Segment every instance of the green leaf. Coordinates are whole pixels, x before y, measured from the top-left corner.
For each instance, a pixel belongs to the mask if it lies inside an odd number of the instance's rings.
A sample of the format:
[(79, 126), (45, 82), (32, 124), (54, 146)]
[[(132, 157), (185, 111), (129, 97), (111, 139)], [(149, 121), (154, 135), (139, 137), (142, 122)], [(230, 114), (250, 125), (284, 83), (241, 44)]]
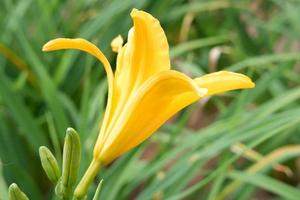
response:
[(102, 187), (103, 181), (103, 180), (102, 178), (98, 185), (94, 195), (93, 200), (101, 200), (99, 199), (100, 197), (100, 192)]
[(258, 187), (260, 187), (268, 191), (278, 195), (282, 197), (283, 198), (291, 200), (299, 200), (300, 198), (300, 190), (296, 189), (291, 186), (279, 181), (264, 175), (260, 174), (249, 174), (242, 172), (236, 171), (228, 173), (228, 176), (233, 179), (238, 180), (242, 182), (254, 185)]

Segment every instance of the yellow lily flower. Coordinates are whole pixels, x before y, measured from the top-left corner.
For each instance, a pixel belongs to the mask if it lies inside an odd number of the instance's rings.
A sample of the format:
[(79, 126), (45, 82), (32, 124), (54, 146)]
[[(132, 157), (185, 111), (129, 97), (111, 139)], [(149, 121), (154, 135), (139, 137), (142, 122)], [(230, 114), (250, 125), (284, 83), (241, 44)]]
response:
[(43, 48), (44, 51), (50, 51), (62, 49), (78, 49), (86, 52), (94, 56), (103, 64), (107, 74), (109, 91), (106, 110), (99, 135), (94, 148), (94, 158), (84, 176), (75, 191), (75, 196), (80, 197), (85, 195), (88, 187), (98, 172), (100, 167), (109, 163), (118, 157), (141, 143), (155, 132), (163, 123), (180, 110), (196, 101), (202, 97), (230, 90), (246, 88), (252, 88), (255, 86), (251, 79), (244, 75), (236, 73), (224, 71), (213, 73), (194, 79), (192, 79), (180, 72), (171, 70), (170, 65), (169, 48), (166, 36), (158, 20), (146, 12), (133, 9), (131, 16), (133, 20), (133, 28), (130, 29), (128, 36), (128, 42), (122, 47), (123, 39), (119, 37), (113, 40), (111, 44), (114, 51), (118, 53), (116, 70), (114, 74), (108, 60), (98, 48), (93, 44), (83, 39), (72, 39), (60, 38), (49, 41)]

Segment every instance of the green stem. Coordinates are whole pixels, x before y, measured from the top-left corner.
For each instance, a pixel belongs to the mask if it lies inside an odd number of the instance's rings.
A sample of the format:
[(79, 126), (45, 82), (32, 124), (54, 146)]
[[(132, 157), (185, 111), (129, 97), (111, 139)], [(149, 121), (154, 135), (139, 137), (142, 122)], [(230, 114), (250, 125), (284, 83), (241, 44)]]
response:
[(74, 192), (74, 196), (78, 199), (80, 199), (84, 198), (87, 193), (87, 191), (90, 185), (96, 176), (99, 171), (101, 167), (101, 162), (97, 160), (93, 159), (84, 175), (77, 186)]

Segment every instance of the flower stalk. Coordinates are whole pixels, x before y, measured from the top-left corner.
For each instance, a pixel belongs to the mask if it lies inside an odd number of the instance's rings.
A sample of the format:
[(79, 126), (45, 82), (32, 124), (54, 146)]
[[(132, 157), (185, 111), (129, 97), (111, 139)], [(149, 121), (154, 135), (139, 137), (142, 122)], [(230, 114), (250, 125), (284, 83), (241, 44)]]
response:
[(93, 181), (96, 176), (99, 172), (102, 165), (100, 161), (95, 159), (93, 159), (89, 166), (84, 175), (77, 186), (74, 192), (74, 196), (79, 200), (84, 198), (87, 193), (89, 187)]

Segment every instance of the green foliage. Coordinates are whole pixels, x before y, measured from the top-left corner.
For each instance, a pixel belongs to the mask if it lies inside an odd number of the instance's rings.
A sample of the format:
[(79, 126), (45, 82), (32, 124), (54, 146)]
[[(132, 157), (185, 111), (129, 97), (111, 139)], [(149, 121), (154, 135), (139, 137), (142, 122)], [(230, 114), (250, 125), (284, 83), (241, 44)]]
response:
[[(298, 145), (300, 141), (300, 84), (300, 49), (299, 36), (300, 2), (295, 0), (240, 1), (236, 0), (163, 1), (131, 0), (80, 0), (76, 1), (40, 0), (1, 0), (0, 5), (0, 116), (0, 199), (8, 199), (7, 186), (15, 181), (30, 199), (56, 199), (53, 186), (47, 179), (39, 160), (39, 146), (47, 146), (57, 159), (58, 165), (62, 164), (62, 148), (66, 127), (73, 127), (78, 131), (82, 144), (80, 178), (91, 160), (93, 146), (95, 142), (105, 107), (107, 92), (106, 78), (101, 65), (93, 58), (77, 51), (63, 51), (44, 54), (41, 50), (44, 43), (56, 37), (82, 37), (94, 42), (105, 52), (114, 67), (116, 56), (111, 52), (110, 41), (120, 33), (124, 38), (132, 25), (129, 13), (135, 7), (151, 13), (160, 20), (170, 42), (173, 67), (194, 77), (217, 70), (230, 70), (244, 73), (253, 78), (256, 83), (256, 88), (252, 90), (238, 91), (202, 100), (198, 103), (184, 110), (162, 128), (146, 142), (120, 158), (110, 166), (102, 170), (99, 176), (103, 181), (99, 199), (119, 200), (126, 199), (205, 199), (209, 200), (218, 199), (228, 185), (236, 181), (240, 184), (228, 195), (233, 199), (243, 200), (256, 199), (260, 194), (265, 199), (299, 199), (299, 155), (284, 154), (279, 161), (292, 170), (292, 177), (287, 177), (273, 168), (274, 163), (266, 161), (264, 170), (249, 175), (246, 170), (257, 163), (246, 158), (242, 152), (234, 153), (229, 149), (237, 143), (242, 143), (266, 157), (276, 150), (291, 144)], [(98, 187), (95, 183), (90, 190), (90, 200)], [(218, 58), (214, 57), (215, 52), (220, 53)]]

